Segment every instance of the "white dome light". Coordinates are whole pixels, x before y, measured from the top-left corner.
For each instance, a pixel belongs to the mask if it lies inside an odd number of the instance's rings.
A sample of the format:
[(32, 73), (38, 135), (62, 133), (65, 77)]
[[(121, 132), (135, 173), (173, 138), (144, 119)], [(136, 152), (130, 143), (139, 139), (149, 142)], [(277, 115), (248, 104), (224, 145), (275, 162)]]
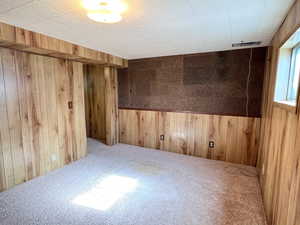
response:
[(88, 11), (88, 17), (93, 20), (97, 22), (110, 23), (115, 23), (121, 21), (122, 19), (121, 13), (125, 12), (127, 10), (128, 6), (121, 0), (82, 0), (82, 4), (84, 8)]
[(106, 14), (94, 12), (91, 12), (87, 14), (89, 18), (97, 22), (108, 23), (116, 23), (122, 20), (122, 16), (120, 14), (116, 14), (110, 13)]

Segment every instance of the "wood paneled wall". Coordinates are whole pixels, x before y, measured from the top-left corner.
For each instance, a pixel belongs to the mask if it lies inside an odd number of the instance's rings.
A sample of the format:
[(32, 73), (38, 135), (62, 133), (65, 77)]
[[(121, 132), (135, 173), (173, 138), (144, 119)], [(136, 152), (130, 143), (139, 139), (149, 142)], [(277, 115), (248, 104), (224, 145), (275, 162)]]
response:
[(118, 129), (118, 91), (117, 72), (116, 68), (97, 65), (85, 65), (85, 86), (86, 114), (87, 134), (88, 136), (104, 142), (109, 145), (113, 145), (118, 143), (118, 138), (119, 134)]
[(106, 118), (106, 143), (109, 145), (113, 145), (118, 143), (119, 141), (119, 121), (118, 100), (118, 82), (117, 69), (115, 68), (109, 67), (105, 67), (104, 69), (105, 87), (105, 96)]
[(86, 152), (86, 138), (84, 112), (84, 87), (82, 67), (81, 63), (30, 54), (2, 48), (0, 48), (0, 160), (0, 191), (7, 189), (15, 185), (29, 180), (37, 176), (43, 175), (50, 171), (60, 167), (85, 156)]
[(260, 173), (260, 178), (265, 208), (268, 220), (270, 225), (300, 225), (300, 131), (300, 116), (288, 109), (288, 107), (284, 108), (273, 103), (276, 74), (277, 72), (278, 56), (280, 47), (300, 26), (300, 0), (296, 0), (288, 15), (284, 22), (276, 34), (273, 40), (272, 45), (269, 49), (268, 65), (265, 79), (263, 113), (261, 135), (260, 152), (258, 166)]
[[(266, 48), (253, 48), (228, 51), (161, 57), (143, 59), (129, 60), (129, 64), (128, 69), (119, 69), (119, 107), (123, 108), (132, 109), (150, 110), (180, 112), (191, 112), (204, 114), (261, 117), (261, 105), (263, 84), (266, 53)], [(250, 59), (251, 67), (249, 83), (248, 113), (247, 110), (247, 87)]]
[(127, 60), (119, 57), (115, 56), (102, 52), (87, 48), (61, 40), (38, 33), (3, 23), (0, 22), (0, 46), (28, 52), (43, 55), (66, 59), (74, 60), (79, 62), (93, 64), (99, 64), (108, 65), (121, 68), (126, 68), (128, 64)]
[(105, 84), (104, 71), (104, 67), (100, 66), (90, 65), (85, 65), (84, 67), (85, 74), (84, 72), (85, 82), (85, 109), (86, 117), (87, 137), (91, 137), (106, 143), (106, 118), (105, 95)]
[[(131, 110), (119, 109), (120, 129), (120, 142), (128, 144), (157, 149), (212, 159), (255, 166), (257, 160), (260, 126), (260, 118), (237, 117), (197, 114), (151, 111)], [(209, 141), (215, 141), (215, 148), (209, 149)], [(160, 140), (160, 135), (165, 135), (165, 141)]]

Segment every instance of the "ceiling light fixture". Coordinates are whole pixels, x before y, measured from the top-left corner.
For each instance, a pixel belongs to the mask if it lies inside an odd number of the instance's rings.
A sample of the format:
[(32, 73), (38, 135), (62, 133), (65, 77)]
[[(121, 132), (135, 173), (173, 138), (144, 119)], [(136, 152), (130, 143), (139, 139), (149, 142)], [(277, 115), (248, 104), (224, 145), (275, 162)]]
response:
[(108, 14), (103, 13), (93, 12), (89, 12), (87, 15), (89, 18), (97, 22), (110, 23), (116, 23), (122, 20), (122, 16), (120, 14), (106, 13)]
[(110, 23), (114, 23), (118, 22), (122, 20), (122, 18), (121, 14), (126, 11), (128, 7), (127, 6), (122, 0), (82, 0), (82, 6), (87, 10), (87, 14), (89, 18), (97, 22)]

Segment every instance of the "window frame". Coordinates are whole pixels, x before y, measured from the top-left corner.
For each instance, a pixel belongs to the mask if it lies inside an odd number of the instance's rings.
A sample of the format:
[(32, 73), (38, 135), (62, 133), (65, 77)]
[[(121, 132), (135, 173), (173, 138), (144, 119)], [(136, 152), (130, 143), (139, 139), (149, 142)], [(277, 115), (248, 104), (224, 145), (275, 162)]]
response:
[[(300, 52), (300, 39), (298, 39), (298, 43), (291, 47), (287, 46), (286, 45), (286, 44), (295, 34), (299, 32), (300, 34), (300, 27), (299, 29), (284, 42), (283, 42), (277, 50), (276, 57), (276, 72), (274, 84), (273, 95), (273, 107), (275, 107), (283, 109), (292, 113), (299, 114), (300, 114), (300, 78), (299, 81), (297, 90), (296, 99), (294, 100), (286, 100), (289, 99), (289, 85), (292, 79), (291, 78), (291, 72), (293, 68), (294, 64), (292, 64), (292, 59), (294, 51), (292, 50), (296, 49)], [(284, 84), (283, 89), (281, 88), (277, 90), (280, 79), (280, 74), (286, 70), (286, 74), (288, 74), (287, 79), (287, 84)], [(288, 57), (287, 59), (285, 54), (281, 58), (281, 51), (283, 50), (285, 49), (290, 52)], [(284, 91), (285, 88), (286, 90), (284, 95), (282, 95), (279, 91), (277, 95), (277, 91), (279, 90)], [(285, 61), (287, 60), (289, 61), (287, 66), (285, 68), (284, 64), (284, 60)], [(281, 99), (277, 97), (281, 95)]]
[[(286, 100), (287, 102), (296, 101), (296, 105), (297, 103), (298, 97), (300, 85), (298, 81), (298, 83), (297, 92), (295, 98), (293, 96), (293, 92), (292, 94), (293, 89), (291, 87), (295, 78), (296, 60), (297, 54), (300, 54), (300, 43), (297, 44), (297, 45), (292, 48), (291, 59), (291, 63), (289, 73), (289, 79), (287, 93)], [(300, 74), (299, 75), (300, 77)]]

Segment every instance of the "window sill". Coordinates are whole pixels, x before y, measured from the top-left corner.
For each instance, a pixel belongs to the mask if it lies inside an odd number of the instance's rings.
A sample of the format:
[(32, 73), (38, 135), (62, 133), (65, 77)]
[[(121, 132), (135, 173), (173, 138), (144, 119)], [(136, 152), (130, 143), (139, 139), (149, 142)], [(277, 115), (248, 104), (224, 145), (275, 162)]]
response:
[(297, 112), (297, 104), (295, 102), (289, 101), (274, 101), (273, 104), (274, 108), (275, 107), (281, 108), (290, 112), (295, 113)]

